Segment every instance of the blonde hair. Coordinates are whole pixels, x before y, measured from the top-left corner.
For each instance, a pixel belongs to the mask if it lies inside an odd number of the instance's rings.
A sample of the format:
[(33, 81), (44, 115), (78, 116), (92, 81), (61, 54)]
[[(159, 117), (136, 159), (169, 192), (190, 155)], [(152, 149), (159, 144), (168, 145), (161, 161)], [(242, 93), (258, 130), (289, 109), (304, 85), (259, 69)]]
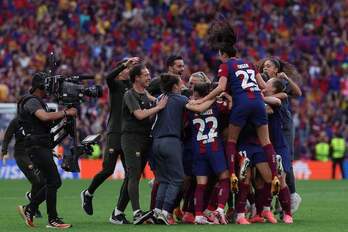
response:
[(211, 83), (211, 81), (205, 73), (201, 71), (197, 72), (196, 72), (192, 74), (191, 73), (191, 77), (195, 77), (197, 78), (204, 83)]

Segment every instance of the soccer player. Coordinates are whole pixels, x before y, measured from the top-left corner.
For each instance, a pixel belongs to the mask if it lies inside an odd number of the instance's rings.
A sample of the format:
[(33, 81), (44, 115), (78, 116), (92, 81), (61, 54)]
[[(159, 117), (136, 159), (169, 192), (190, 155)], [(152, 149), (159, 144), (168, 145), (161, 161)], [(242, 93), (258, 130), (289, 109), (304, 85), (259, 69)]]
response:
[[(282, 95), (278, 94), (278, 96), (282, 101), (283, 106), (281, 110), (285, 110), (284, 111), (282, 119), (283, 123), (283, 131), (289, 146), (290, 155), (292, 161), (294, 158), (294, 131), (295, 133), (292, 117), (290, 99), (293, 98), (299, 97), (302, 95), (302, 91), (293, 79), (299, 79), (300, 75), (294, 66), (287, 62), (275, 57), (268, 57), (258, 62), (259, 71), (261, 72), (264, 79), (266, 81), (271, 78), (277, 78), (281, 80), (285, 86), (284, 92), (285, 92), (287, 96)], [(291, 203), (292, 213), (297, 211), (301, 202), (301, 197), (296, 191), (295, 180), (292, 163), (290, 169), (286, 176), (286, 181), (291, 193)]]
[(229, 123), (229, 133), (226, 149), (226, 153), (230, 163), (229, 168), (230, 174), (231, 190), (236, 193), (238, 189), (238, 179), (235, 174), (234, 167), (234, 159), (237, 154), (236, 143), (241, 130), (248, 120), (257, 126), (257, 131), (258, 137), (265, 152), (272, 171), (272, 192), (279, 192), (279, 180), (276, 174), (275, 151), (270, 141), (269, 136), (267, 116), (264, 103), (262, 97), (260, 87), (263, 88), (265, 84), (261, 76), (250, 62), (244, 59), (236, 57), (236, 52), (234, 45), (236, 42), (236, 36), (230, 24), (225, 20), (215, 20), (211, 25), (208, 32), (208, 42), (212, 48), (218, 50), (220, 59), (223, 63), (220, 66), (218, 74), (219, 78), (218, 86), (212, 92), (202, 99), (196, 102), (200, 103), (206, 100), (214, 98), (227, 89), (229, 84), (229, 90), (233, 98), (233, 106), (230, 114)]
[(193, 105), (188, 102), (188, 98), (180, 94), (181, 92), (181, 84), (179, 76), (167, 73), (160, 76), (161, 89), (165, 95), (160, 96), (160, 100), (166, 95), (168, 98), (168, 102), (165, 108), (156, 115), (154, 126), (153, 124), (152, 135), (154, 140), (152, 147), (156, 170), (156, 179), (159, 183), (156, 200), (156, 205), (154, 211), (154, 215), (158, 222), (169, 224), (174, 224), (172, 213), (175, 206), (175, 201), (184, 181), (184, 171), (182, 159), (182, 143), (181, 139), (183, 120), (183, 114), (185, 109), (191, 110), (197, 112), (201, 112), (207, 109), (213, 102), (213, 100), (208, 101), (200, 105)]
[[(227, 224), (224, 211), (224, 208), (229, 196), (229, 176), (226, 159), (225, 160), (224, 147), (222, 137), (219, 131), (219, 119), (221, 114), (229, 112), (231, 105), (224, 101), (220, 101), (215, 103), (207, 110), (202, 113), (189, 112), (189, 121), (192, 134), (191, 139), (193, 154), (193, 173), (196, 177), (197, 184), (195, 192), (195, 224), (212, 224), (207, 219), (210, 215), (210, 211), (213, 210), (213, 214), (217, 216), (219, 224)], [(208, 177), (212, 174), (218, 175), (218, 182), (214, 188), (213, 193), (218, 193), (217, 198), (217, 208), (213, 207), (208, 207), (208, 215), (204, 215), (204, 197), (207, 193)], [(194, 89), (193, 96), (195, 100), (202, 98), (208, 94), (210, 90), (210, 84), (208, 83), (194, 85)]]
[[(290, 192), (285, 180), (286, 176), (285, 171), (286, 173), (290, 172), (291, 162), (291, 157), (287, 141), (284, 133), (282, 129), (283, 125), (284, 110), (281, 110), (282, 105), (278, 106), (272, 106), (273, 113), (269, 115), (269, 119), (270, 137), (273, 144), (278, 155), (277, 156), (279, 173), (281, 174), (281, 188), (279, 194), (279, 200), (281, 205), (284, 212), (283, 219), (284, 223), (288, 224), (292, 224), (293, 222), (291, 211), (290, 198)], [(265, 96), (271, 96), (279, 93), (284, 92), (285, 87), (280, 79), (272, 78), (267, 81), (264, 91)]]

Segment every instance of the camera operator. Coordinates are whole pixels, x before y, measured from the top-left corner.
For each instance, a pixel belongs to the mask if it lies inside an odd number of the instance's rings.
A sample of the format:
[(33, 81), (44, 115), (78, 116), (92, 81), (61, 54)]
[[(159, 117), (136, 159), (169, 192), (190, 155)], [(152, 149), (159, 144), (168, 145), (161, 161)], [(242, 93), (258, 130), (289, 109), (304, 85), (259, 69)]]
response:
[(167, 100), (166, 96), (161, 98), (157, 105), (153, 104), (155, 99), (144, 89), (149, 86), (150, 80), (150, 73), (144, 64), (138, 64), (131, 69), (129, 74), (133, 87), (125, 93), (123, 100), (122, 113), (122, 126), (121, 145), (124, 152), (127, 171), (127, 177), (124, 182), (128, 181), (127, 186), (129, 196), (133, 210), (133, 224), (141, 224), (152, 216), (152, 212), (144, 212), (140, 209), (139, 198), (139, 180), (148, 158), (148, 154), (152, 141), (150, 137), (150, 134), (152, 123), (150, 116), (154, 115), (165, 107)]
[(25, 143), (26, 151), (29, 155), (34, 165), (46, 180), (45, 186), (39, 190), (35, 196), (32, 196), (30, 204), (23, 206), (18, 206), (18, 210), (25, 222), (29, 227), (34, 227), (33, 218), (39, 204), (45, 200), (47, 205), (48, 223), (47, 228), (67, 228), (71, 227), (71, 224), (66, 224), (58, 217), (56, 208), (57, 200), (57, 190), (61, 185), (61, 181), (57, 167), (53, 159), (52, 148), (52, 141), (50, 133), (50, 124), (54, 121), (63, 119), (69, 116), (73, 117), (76, 116), (77, 112), (76, 108), (70, 108), (63, 111), (53, 112), (48, 112), (48, 108), (43, 100), (47, 95), (45, 91), (45, 73), (40, 72), (33, 75), (32, 86), (30, 90), (30, 94), (24, 96), (18, 103), (18, 113), (19, 123), (23, 128), (23, 133), (25, 136)]
[[(30, 201), (31, 197), (36, 195), (41, 188), (45, 185), (45, 181), (39, 171), (34, 166), (28, 154), (25, 150), (24, 136), (21, 132), (21, 129), (18, 121), (18, 117), (15, 117), (9, 124), (6, 130), (2, 146), (2, 151), (0, 155), (0, 161), (2, 158), (4, 165), (9, 156), (8, 153), (8, 146), (14, 134), (15, 136), (14, 157), (16, 161), (17, 165), (31, 184), (31, 191), (25, 194), (26, 198)], [(38, 209), (34, 217), (38, 218), (42, 217), (41, 213)]]
[[(82, 191), (81, 194), (82, 205), (85, 212), (89, 215), (93, 215), (93, 207), (92, 203), (93, 195), (97, 188), (109, 177), (113, 174), (118, 157), (120, 156), (123, 165), (125, 168), (124, 159), (124, 155), (121, 148), (121, 115), (123, 96), (126, 91), (131, 88), (131, 83), (129, 79), (129, 71), (132, 66), (139, 62), (139, 57), (133, 57), (123, 61), (119, 64), (106, 76), (106, 79), (109, 90), (110, 113), (107, 128), (107, 144), (104, 152), (102, 170), (97, 174), (94, 177), (88, 188)], [(127, 186), (127, 182), (124, 182), (121, 188), (117, 206), (110, 217), (109, 222), (116, 224), (130, 224), (125, 217), (124, 211), (129, 201)]]

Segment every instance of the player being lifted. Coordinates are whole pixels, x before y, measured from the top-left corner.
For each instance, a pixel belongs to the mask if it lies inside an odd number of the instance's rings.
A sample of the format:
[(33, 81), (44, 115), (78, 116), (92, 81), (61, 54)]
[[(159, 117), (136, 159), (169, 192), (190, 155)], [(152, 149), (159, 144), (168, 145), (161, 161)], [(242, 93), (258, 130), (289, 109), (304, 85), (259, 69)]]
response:
[(222, 62), (219, 69), (218, 75), (219, 79), (218, 86), (205, 97), (197, 101), (198, 104), (207, 100), (214, 98), (226, 90), (232, 95), (233, 103), (229, 119), (228, 139), (226, 147), (226, 152), (229, 162), (231, 188), (233, 192), (237, 192), (238, 188), (238, 179), (235, 174), (234, 167), (234, 160), (237, 153), (236, 144), (239, 134), (241, 130), (247, 122), (253, 123), (257, 128), (257, 134), (261, 144), (267, 156), (267, 159), (272, 171), (272, 192), (275, 193), (279, 192), (279, 180), (276, 174), (276, 167), (275, 152), (269, 138), (268, 123), (265, 105), (261, 94), (260, 87), (264, 89), (265, 83), (262, 79), (261, 75), (257, 72), (252, 63), (242, 58), (236, 57), (236, 50), (234, 46), (236, 42), (236, 36), (232, 27), (226, 19), (222, 20), (217, 19), (211, 25), (208, 32), (208, 42), (211, 47), (219, 52), (219, 57)]

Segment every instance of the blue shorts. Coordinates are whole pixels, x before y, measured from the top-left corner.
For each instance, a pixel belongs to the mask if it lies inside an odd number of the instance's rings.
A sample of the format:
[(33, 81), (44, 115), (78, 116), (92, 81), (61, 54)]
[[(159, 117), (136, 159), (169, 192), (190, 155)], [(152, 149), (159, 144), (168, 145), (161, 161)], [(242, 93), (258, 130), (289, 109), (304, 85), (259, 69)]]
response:
[(239, 127), (243, 128), (246, 123), (249, 122), (253, 123), (256, 127), (257, 127), (268, 124), (268, 120), (266, 111), (265, 104), (261, 99), (256, 99), (252, 100), (247, 100), (241, 101), (236, 104), (234, 104), (231, 110), (229, 118), (229, 123)]
[(267, 157), (261, 145), (248, 143), (249, 144), (243, 144), (238, 146), (239, 151), (245, 151), (247, 156), (248, 157), (250, 161), (250, 165), (253, 167), (257, 165), (255, 164), (267, 162)]
[(288, 147), (286, 146), (282, 146), (284, 147), (274, 147), (275, 152), (282, 157), (282, 164), (285, 172), (287, 172), (287, 173), (291, 171), (291, 167), (292, 165), (290, 152)]
[(193, 166), (193, 174), (196, 176), (208, 176), (212, 174), (219, 174), (224, 171), (227, 170), (227, 164), (225, 156), (224, 151), (219, 151), (217, 152), (212, 153), (196, 154), (194, 155)]
[(192, 150), (191, 145), (189, 146), (185, 146), (184, 144), (183, 155), (183, 160), (184, 172), (186, 176), (193, 176), (193, 171), (192, 173), (193, 165), (193, 154)]

